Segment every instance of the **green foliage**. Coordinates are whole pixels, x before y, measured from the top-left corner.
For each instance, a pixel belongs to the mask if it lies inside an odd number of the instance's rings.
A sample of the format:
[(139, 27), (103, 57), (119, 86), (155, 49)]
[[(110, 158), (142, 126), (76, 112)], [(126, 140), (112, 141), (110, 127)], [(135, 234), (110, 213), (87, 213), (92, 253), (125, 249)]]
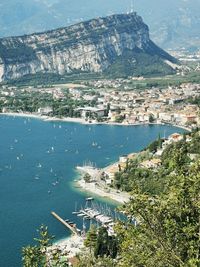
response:
[(26, 267), (32, 267), (47, 266), (46, 249), (47, 247), (51, 245), (51, 242), (53, 238), (53, 236), (50, 236), (48, 232), (48, 228), (46, 226), (42, 225), (38, 231), (39, 235), (39, 237), (38, 238), (34, 238), (35, 241), (37, 241), (37, 245), (33, 246), (29, 246), (22, 248), (22, 255), (23, 266)]
[(168, 182), (168, 185), (163, 193), (159, 196), (153, 196), (134, 191), (131, 202), (123, 208), (129, 216), (136, 219), (138, 223), (135, 227), (133, 223), (121, 224), (118, 229), (118, 233), (121, 243), (121, 249), (119, 266), (145, 266), (152, 267), (156, 266), (161, 267), (178, 267), (182, 266), (186, 267), (196, 267), (200, 265), (199, 249), (200, 245), (199, 234), (200, 203), (199, 199), (200, 181), (200, 161), (188, 168), (187, 173), (181, 172), (179, 174), (171, 176)]
[(23, 248), (22, 247), (22, 251), (23, 257), (22, 259), (23, 263), (23, 267), (38, 267), (40, 262), (41, 262), (41, 254), (40, 250), (38, 246), (28, 246)]
[(79, 258), (79, 262), (77, 266), (78, 267), (98, 267), (96, 266), (103, 267), (116, 267), (116, 261), (111, 258), (106, 256), (97, 258), (95, 258), (93, 254), (89, 253), (85, 253), (78, 256)]
[(91, 175), (87, 173), (86, 173), (83, 178), (86, 183), (87, 183), (91, 182)]
[(187, 154), (188, 152), (188, 150), (187, 145), (185, 141), (180, 141), (180, 142), (169, 145), (164, 151), (162, 155), (162, 163), (164, 168), (168, 169), (169, 172), (176, 171), (180, 171), (184, 168), (187, 168), (189, 163), (190, 163), (190, 160)]
[(116, 258), (118, 249), (118, 241), (116, 237), (114, 236), (109, 236), (106, 228), (105, 227), (101, 227), (97, 229), (93, 224), (88, 232), (84, 243), (86, 247), (90, 248), (90, 254), (92, 250), (93, 252), (93, 254), (96, 259), (100, 257), (109, 257), (113, 259)]
[(102, 227), (101, 226), (98, 230), (98, 234), (94, 250), (94, 255), (97, 259), (97, 257), (110, 256), (111, 258), (115, 258), (117, 256), (118, 244), (117, 239), (113, 236), (109, 236), (106, 228)]
[(2, 102), (0, 102), (0, 110), (4, 107), (15, 112), (37, 112), (39, 108), (44, 107), (50, 107), (53, 111), (48, 115), (60, 117), (66, 116), (64, 117), (80, 117), (80, 112), (76, 110), (78, 106), (79, 107), (86, 105), (90, 105), (90, 101), (86, 101), (81, 99), (79, 100), (74, 100), (71, 96), (68, 91), (63, 90), (63, 97), (60, 99), (54, 99), (52, 95), (51, 94), (36, 92), (38, 91), (25, 92), (23, 93), (20, 89), (15, 96), (16, 97), (8, 96), (6, 97), (6, 101)]
[(12, 42), (8, 43), (7, 43), (6, 47), (0, 40), (0, 57), (2, 58), (4, 62), (8, 64), (13, 63), (11, 64), (19, 63), (17, 64), (21, 63), (28, 62), (32, 60), (37, 59), (34, 49), (26, 45), (18, 40), (13, 38)]
[(52, 254), (50, 258), (48, 258), (46, 252), (47, 252), (47, 248), (52, 245), (52, 241), (54, 237), (52, 236), (48, 233), (48, 227), (43, 225), (38, 230), (39, 237), (33, 239), (36, 241), (36, 245), (24, 247), (22, 249), (22, 257), (23, 267), (49, 267), (47, 266), (56, 267), (67, 267), (68, 265), (67, 260), (63, 261), (61, 258), (61, 256), (60, 252), (56, 250)]
[(90, 249), (95, 247), (97, 239), (97, 230), (96, 226), (92, 224), (88, 232), (87, 233), (86, 238), (84, 242), (84, 244), (85, 246), (90, 248)]
[(162, 138), (161, 140), (160, 134), (158, 138), (158, 139), (154, 141), (145, 148), (149, 150), (149, 151), (154, 153), (157, 152), (158, 149), (162, 147), (162, 144), (164, 140)]
[(155, 55), (155, 56), (148, 54), (139, 49), (138, 49), (134, 51), (129, 50), (125, 51), (123, 55), (119, 56), (106, 71), (106, 74), (111, 77), (126, 77), (132, 75), (144, 75), (142, 76), (151, 75), (161, 75), (172, 74), (173, 70), (166, 64), (161, 60), (159, 56)]
[(149, 117), (149, 122), (152, 123), (156, 120), (155, 119), (153, 115), (151, 113)]
[(122, 123), (125, 118), (125, 116), (124, 115), (120, 115), (116, 117), (115, 122), (118, 123)]
[(192, 97), (188, 99), (187, 100), (188, 103), (198, 105), (200, 108), (200, 97), (198, 97), (192, 98)]
[(133, 160), (129, 160), (125, 169), (116, 173), (113, 185), (116, 189), (131, 192), (132, 190), (137, 188), (140, 192), (149, 194), (154, 195), (159, 195), (164, 191), (167, 186), (168, 182), (171, 173), (179, 173), (182, 171), (186, 171), (191, 163), (191, 158), (190, 160), (189, 154), (194, 154), (200, 157), (200, 138), (199, 131), (197, 131), (192, 133), (190, 137), (191, 141), (186, 141), (186, 137), (181, 141), (168, 145), (162, 154), (161, 158), (162, 164), (161, 166), (154, 169), (148, 169), (141, 166), (141, 162), (146, 160), (151, 159), (152, 155), (147, 152), (156, 152), (158, 148), (161, 148), (163, 141), (159, 136), (157, 140), (152, 143), (146, 148), (147, 150), (140, 153)]

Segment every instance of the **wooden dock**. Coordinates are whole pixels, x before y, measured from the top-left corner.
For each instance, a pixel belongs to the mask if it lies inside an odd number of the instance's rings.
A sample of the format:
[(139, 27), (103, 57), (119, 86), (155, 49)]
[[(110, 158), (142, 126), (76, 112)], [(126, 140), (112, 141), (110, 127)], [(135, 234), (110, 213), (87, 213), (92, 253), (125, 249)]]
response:
[(72, 232), (73, 232), (73, 234), (77, 235), (78, 233), (78, 232), (75, 225), (71, 225), (59, 216), (59, 215), (52, 211), (51, 214), (59, 221), (65, 226)]

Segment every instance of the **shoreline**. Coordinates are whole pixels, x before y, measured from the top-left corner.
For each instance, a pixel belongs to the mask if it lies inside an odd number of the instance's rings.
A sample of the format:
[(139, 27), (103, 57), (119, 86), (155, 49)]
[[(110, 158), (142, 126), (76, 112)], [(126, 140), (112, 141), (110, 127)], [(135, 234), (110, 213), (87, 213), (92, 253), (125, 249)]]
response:
[(128, 193), (124, 192), (117, 192), (117, 190), (109, 188), (110, 189), (105, 189), (101, 187), (96, 185), (94, 182), (88, 183), (87, 183), (82, 179), (84, 178), (80, 178), (79, 180), (74, 183), (77, 185), (78, 185), (78, 189), (84, 192), (89, 192), (93, 195), (95, 195), (101, 198), (112, 200), (118, 203), (119, 204), (123, 204), (129, 201), (130, 197), (131, 197)]
[[(100, 169), (95, 168), (91, 168), (87, 166), (86, 167), (82, 167), (76, 168), (77, 174), (76, 178), (72, 183), (73, 187), (78, 189), (78, 191), (87, 192), (94, 196), (110, 200), (115, 202), (119, 205), (129, 202), (131, 196), (129, 193), (120, 191), (116, 189), (112, 188), (107, 185), (103, 185), (99, 180), (102, 172), (103, 171), (117, 163), (112, 163)], [(84, 178), (84, 174), (85, 174), (88, 173), (91, 177), (96, 179), (96, 180), (89, 182), (85, 182)]]
[(39, 119), (43, 121), (52, 122), (60, 121), (61, 122), (69, 122), (82, 124), (87, 125), (100, 125), (119, 126), (135, 126), (154, 125), (159, 125), (170, 126), (180, 128), (189, 132), (191, 132), (192, 129), (185, 126), (167, 123), (155, 122), (157, 123), (129, 123), (131, 124), (126, 123), (108, 122), (90, 122), (86, 121), (82, 118), (75, 118), (67, 117), (63, 118), (51, 117), (43, 115), (28, 113), (7, 112), (5, 113), (0, 113), (0, 116), (8, 116), (19, 117), (30, 118)]
[(47, 255), (51, 255), (52, 252), (56, 249), (57, 249), (61, 250), (64, 255), (66, 252), (66, 258), (69, 259), (75, 257), (84, 247), (84, 238), (78, 235), (71, 234), (70, 236), (59, 240), (57, 240), (49, 247), (48, 248)]

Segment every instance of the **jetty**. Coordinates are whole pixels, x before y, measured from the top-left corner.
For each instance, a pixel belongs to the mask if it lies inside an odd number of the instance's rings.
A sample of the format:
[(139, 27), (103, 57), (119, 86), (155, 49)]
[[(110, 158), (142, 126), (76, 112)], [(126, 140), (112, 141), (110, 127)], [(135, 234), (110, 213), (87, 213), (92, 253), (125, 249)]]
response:
[(51, 214), (60, 222), (70, 230), (73, 234), (77, 235), (81, 232), (79, 231), (81, 230), (77, 229), (76, 224), (72, 223), (67, 220), (62, 219), (59, 215), (52, 211)]
[(113, 222), (113, 218), (111, 218), (111, 217), (101, 213), (100, 211), (90, 208), (84, 208), (86, 209), (81, 209), (77, 215), (78, 216), (82, 216), (87, 219), (92, 219), (96, 221), (97, 222), (101, 223), (102, 225), (106, 225)]

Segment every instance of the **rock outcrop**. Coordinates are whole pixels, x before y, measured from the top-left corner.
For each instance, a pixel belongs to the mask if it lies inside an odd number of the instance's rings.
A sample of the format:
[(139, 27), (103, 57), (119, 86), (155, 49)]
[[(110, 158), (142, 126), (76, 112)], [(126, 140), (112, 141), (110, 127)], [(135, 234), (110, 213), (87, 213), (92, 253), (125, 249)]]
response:
[[(175, 59), (154, 44), (150, 39), (148, 26), (143, 22), (142, 18), (135, 13), (115, 15), (103, 18), (99, 18), (76, 24), (72, 26), (58, 29), (46, 32), (16, 37), (0, 38), (0, 81), (5, 81), (11, 79), (16, 79), (29, 74), (46, 73), (56, 73), (61, 75), (73, 73), (89, 72), (100, 73), (105, 71), (111, 67), (114, 62), (129, 51), (132, 52), (133, 60), (137, 63), (137, 59), (133, 58), (135, 54), (140, 53), (151, 56), (155, 56), (163, 62), (168, 61), (175, 63)], [(134, 63), (132, 66), (134, 74)]]

